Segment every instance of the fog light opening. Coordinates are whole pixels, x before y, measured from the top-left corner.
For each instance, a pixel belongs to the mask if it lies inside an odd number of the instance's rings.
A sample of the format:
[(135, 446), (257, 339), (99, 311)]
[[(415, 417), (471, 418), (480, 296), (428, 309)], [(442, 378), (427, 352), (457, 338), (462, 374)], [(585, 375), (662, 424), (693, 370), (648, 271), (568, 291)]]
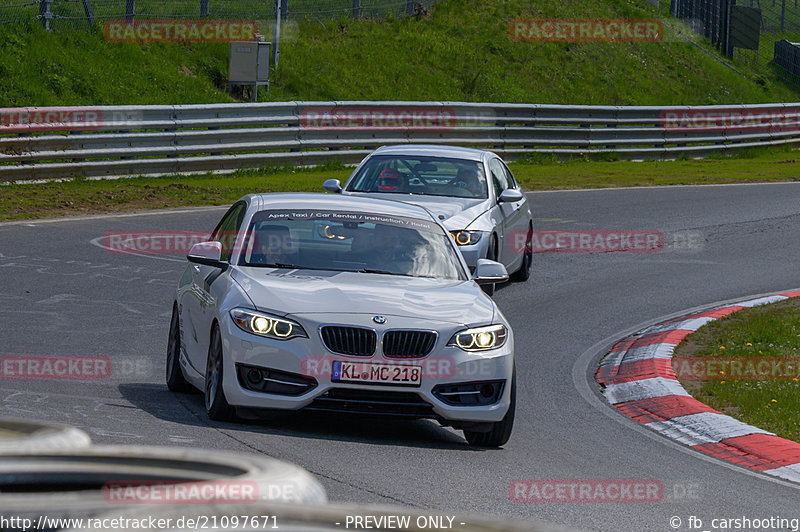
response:
[(249, 383), (254, 384), (259, 384), (263, 379), (261, 371), (255, 368), (251, 368), (246, 372), (246, 377)]

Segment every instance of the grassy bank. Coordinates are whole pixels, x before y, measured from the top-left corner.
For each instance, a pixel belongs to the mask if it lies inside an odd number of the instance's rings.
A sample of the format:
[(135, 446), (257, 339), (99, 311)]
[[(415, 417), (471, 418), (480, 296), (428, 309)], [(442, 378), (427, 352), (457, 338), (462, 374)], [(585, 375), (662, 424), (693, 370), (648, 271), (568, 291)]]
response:
[[(724, 318), (709, 323), (688, 337), (675, 351), (675, 357), (715, 358), (714, 379), (682, 380), (683, 386), (699, 400), (742, 421), (795, 441), (800, 441), (800, 421), (797, 410), (800, 387), (797, 370), (800, 353), (800, 300), (794, 298), (782, 302), (743, 310)], [(744, 359), (740, 370), (728, 369), (727, 374), (719, 363), (726, 359)], [(758, 364), (762, 360), (767, 361), (762, 370), (770, 375), (761, 379), (754, 377), (762, 374)], [(780, 378), (771, 377), (774, 371), (780, 371), (785, 375)], [(787, 371), (791, 366), (786, 363), (793, 361), (795, 369)], [(748, 369), (747, 360), (754, 361)]]
[[(659, 105), (774, 102), (798, 100), (798, 91), (773, 76), (741, 76), (668, 30), (662, 43), (572, 43), (512, 42), (508, 34), (509, 22), (516, 18), (651, 18), (659, 15), (645, 1), (607, 0), (592, 2), (565, 0), (478, 2), (472, 0), (440, 0), (428, 15), (379, 21), (343, 18), (326, 22), (311, 20), (287, 25), (279, 69), (272, 74), (271, 91), (259, 95), (268, 100), (444, 100), (580, 104)], [(0, 107), (63, 105), (166, 104), (232, 101), (226, 93), (228, 44), (118, 44), (105, 42), (100, 31), (75, 30), (46, 33), (36, 22), (25, 25), (0, 26)]]
[[(0, 220), (9, 220), (196, 205), (228, 204), (245, 194), (254, 192), (305, 191), (321, 191), (321, 183), (328, 178), (346, 179), (353, 170), (334, 164), (315, 168), (270, 168), (241, 171), (226, 175), (174, 176), (112, 180), (78, 180), (60, 183), (0, 186)], [(590, 162), (583, 160), (560, 162), (547, 158), (517, 162), (510, 165), (514, 174), (526, 190), (539, 190), (692, 184), (744, 183), (800, 180), (800, 166), (797, 151), (771, 150), (745, 153), (735, 157), (716, 157), (698, 160), (638, 162), (620, 161)]]

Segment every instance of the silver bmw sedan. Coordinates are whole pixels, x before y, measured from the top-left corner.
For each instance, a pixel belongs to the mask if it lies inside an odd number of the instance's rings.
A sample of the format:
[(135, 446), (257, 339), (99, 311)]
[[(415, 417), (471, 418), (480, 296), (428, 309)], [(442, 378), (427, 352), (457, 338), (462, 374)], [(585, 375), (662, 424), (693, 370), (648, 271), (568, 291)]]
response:
[(498, 262), (480, 259), (473, 275), (440, 220), (423, 207), (382, 199), (295, 193), (248, 195), (236, 202), (221, 219), (209, 241), (193, 245), (175, 295), (167, 354), (166, 378), (170, 391), (186, 392), (195, 387), (204, 393), (207, 413), (214, 420), (233, 420), (239, 410), (326, 410), (351, 415), (379, 415), (434, 419), (463, 431), (470, 445), (501, 446), (510, 438), (515, 410), (514, 344), (512, 331), (502, 313), (478, 285), (506, 281), (506, 268)]
[[(500, 262), (512, 273), (512, 280), (526, 281), (529, 277), (533, 257), (531, 243), (533, 224), (531, 210), (526, 197), (511, 172), (501, 158), (489, 151), (449, 146), (429, 145), (401, 145), (383, 147), (368, 155), (355, 170), (342, 188), (338, 180), (328, 180), (323, 184), (326, 190), (347, 195), (365, 195), (373, 197), (387, 197), (420, 205), (434, 213), (451, 233), (470, 267), (473, 271), (481, 257)], [(494, 284), (486, 284), (483, 289), (492, 294)]]

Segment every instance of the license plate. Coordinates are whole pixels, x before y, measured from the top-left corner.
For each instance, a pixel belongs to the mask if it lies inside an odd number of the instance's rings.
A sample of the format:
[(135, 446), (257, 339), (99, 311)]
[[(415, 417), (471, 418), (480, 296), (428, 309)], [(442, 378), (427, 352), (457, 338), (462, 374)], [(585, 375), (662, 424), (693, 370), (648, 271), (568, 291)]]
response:
[(410, 365), (396, 365), (376, 364), (363, 362), (333, 361), (332, 381), (339, 382), (369, 384), (380, 384), (414, 386), (420, 386), (422, 378), (422, 366)]

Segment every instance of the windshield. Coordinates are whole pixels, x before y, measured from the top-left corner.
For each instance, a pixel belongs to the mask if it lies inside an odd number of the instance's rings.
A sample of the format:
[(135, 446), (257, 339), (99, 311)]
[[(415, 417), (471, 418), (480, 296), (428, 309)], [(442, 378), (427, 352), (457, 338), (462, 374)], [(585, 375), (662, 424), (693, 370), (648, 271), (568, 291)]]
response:
[(482, 163), (478, 161), (428, 156), (378, 155), (369, 159), (359, 170), (347, 187), (347, 191), (396, 194), (417, 194), (437, 196), (483, 199), (488, 198), (486, 179)]
[(249, 226), (240, 261), (240, 265), (279, 268), (342, 271), (459, 280), (465, 280), (464, 273), (447, 234), (435, 223), (417, 219), (356, 212), (297, 210), (265, 210), (255, 214)]

